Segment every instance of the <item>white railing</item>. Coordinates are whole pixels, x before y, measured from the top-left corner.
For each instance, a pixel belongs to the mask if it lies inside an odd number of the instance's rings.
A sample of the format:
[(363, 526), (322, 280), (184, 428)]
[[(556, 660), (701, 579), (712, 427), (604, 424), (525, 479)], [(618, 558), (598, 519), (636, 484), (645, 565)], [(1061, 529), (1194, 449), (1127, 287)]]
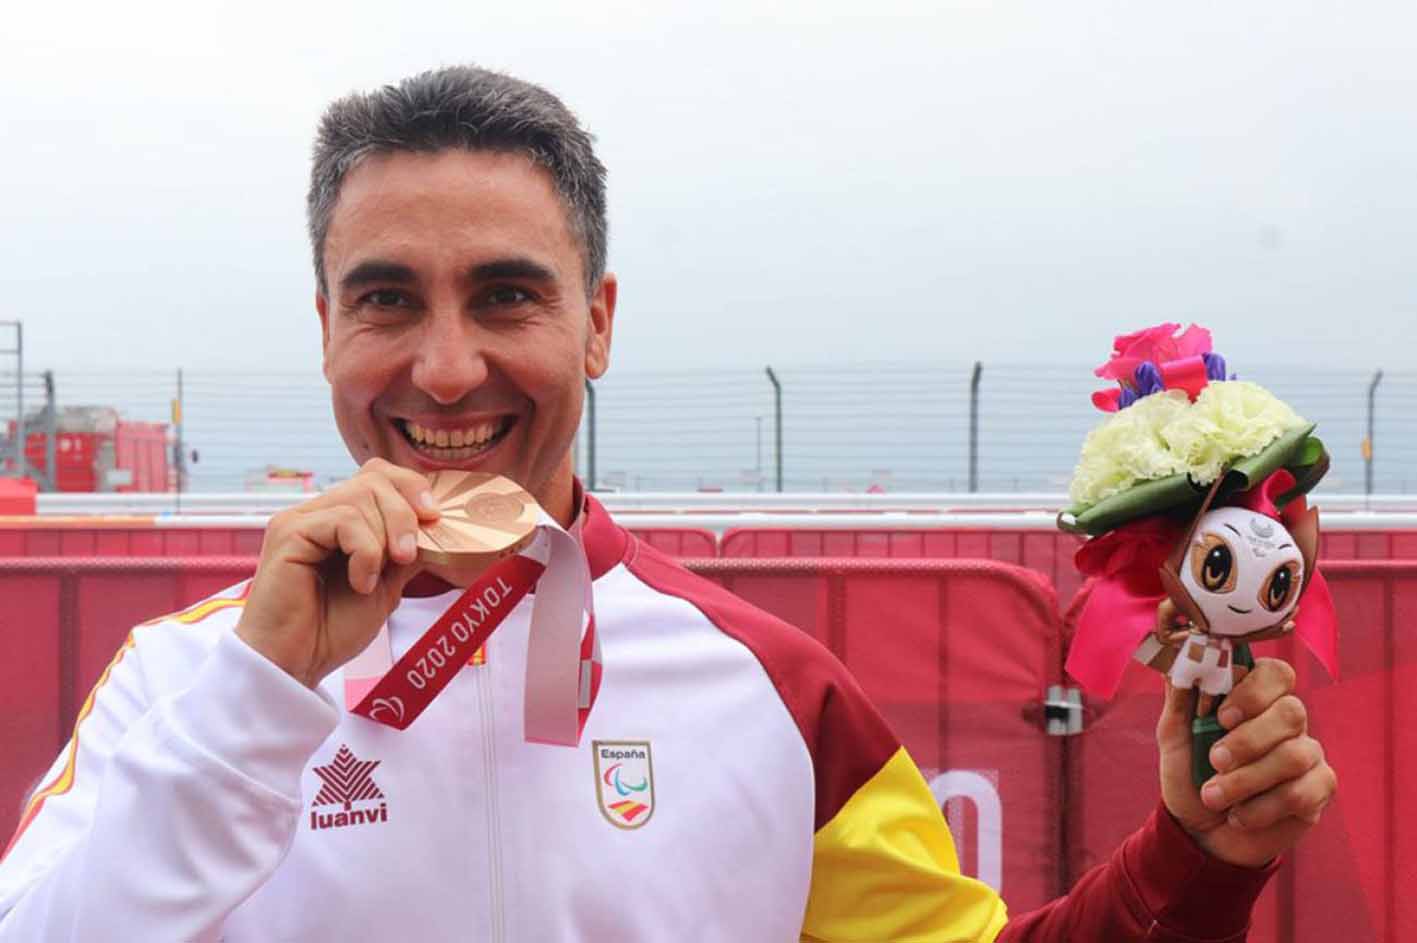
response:
[[(656, 512), (652, 511), (618, 510), (613, 513), (623, 525), (637, 529), (704, 529), (719, 535), (736, 528), (778, 528), (816, 530), (900, 530), (945, 529), (1026, 531), (1052, 531), (1056, 529), (1056, 514), (1046, 511), (952, 511), (791, 512), (764, 510)], [(96, 524), (154, 526), (177, 528), (222, 528), (263, 529), (270, 514), (255, 510), (242, 513), (91, 515)], [(1324, 519), (1329, 531), (1417, 530), (1417, 511), (1330, 511)]]
[[(724, 515), (758, 513), (802, 515), (854, 513), (861, 514), (899, 513), (940, 515), (949, 513), (1042, 511), (1054, 513), (1067, 502), (1064, 495), (1056, 493), (937, 493), (901, 494), (780, 493), (600, 493), (596, 496), (616, 514), (697, 515)], [(86, 494), (62, 493), (38, 495), (39, 515), (268, 515), (308, 500), (313, 495), (297, 493), (153, 494)], [(1417, 495), (1392, 495), (1319, 494), (1311, 500), (1325, 511), (1417, 512)]]

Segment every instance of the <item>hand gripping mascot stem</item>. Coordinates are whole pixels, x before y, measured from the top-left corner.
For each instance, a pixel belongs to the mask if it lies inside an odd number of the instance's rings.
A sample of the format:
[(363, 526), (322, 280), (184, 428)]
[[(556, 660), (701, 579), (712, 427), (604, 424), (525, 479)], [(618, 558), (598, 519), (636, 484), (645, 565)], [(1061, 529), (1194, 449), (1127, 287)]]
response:
[(1094, 404), (1112, 415), (1087, 436), (1070, 491), (1072, 506), (1058, 516), (1060, 528), (1092, 537), (1078, 552), (1075, 563), (1089, 579), (1066, 668), (1092, 696), (1112, 698), (1131, 657), (1167, 675), (1172, 686), (1199, 689), (1193, 732), (1193, 774), (1198, 787), (1214, 774), (1208, 760), (1210, 747), (1224, 734), (1215, 717), (1221, 701), (1252, 662), (1248, 644), (1296, 633), (1332, 675), (1336, 675), (1337, 621), (1328, 588), (1318, 568), (1319, 519), (1304, 497), (1326, 472), (1330, 458), (1308, 422), (1262, 387), (1227, 376), (1224, 359), (1212, 352), (1210, 333), (1194, 325), (1178, 335), (1173, 323), (1116, 338), (1113, 358), (1095, 372), (1119, 386), (1093, 394)]

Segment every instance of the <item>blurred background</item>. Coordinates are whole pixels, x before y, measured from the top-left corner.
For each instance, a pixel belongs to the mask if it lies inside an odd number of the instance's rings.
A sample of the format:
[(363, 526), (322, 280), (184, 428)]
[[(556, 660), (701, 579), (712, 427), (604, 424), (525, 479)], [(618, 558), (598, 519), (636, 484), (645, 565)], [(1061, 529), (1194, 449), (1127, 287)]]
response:
[[(1086, 363), (1030, 365), (1009, 361), (867, 364), (856, 362), (749, 368), (615, 369), (592, 388), (575, 450), (581, 479), (600, 492), (1000, 492), (1065, 493), (1084, 436), (1105, 416), (1090, 405), (1089, 395), (1103, 386)], [(65, 491), (172, 491), (181, 479), (184, 492), (299, 491), (322, 488), (352, 473), (355, 467), (334, 426), (326, 383), (317, 372), (210, 369), (58, 370), (28, 374), (24, 390), (31, 461), (45, 469), (50, 397), (56, 405), (58, 487)], [(1240, 374), (1267, 387), (1315, 423), (1333, 455), (1333, 470), (1320, 486), (1326, 494), (1417, 493), (1417, 372), (1319, 366), (1312, 368), (1269, 364)], [(0, 396), (0, 411), (14, 431), (14, 378)]]
[[(24, 322), (23, 358), (0, 356), (0, 422), (44, 404), (43, 371), (52, 372), (57, 406), (114, 408), (124, 421), (167, 423), (176, 466), (174, 400), (182, 399), (184, 489), (237, 490), (272, 465), (324, 482), (350, 471), (325, 404), (303, 202), (313, 125), (329, 99), (443, 63), (476, 62), (541, 82), (562, 96), (596, 135), (611, 177), (611, 264), (622, 284), (612, 369), (598, 391), (595, 473), (598, 488), (759, 490), (777, 487), (776, 415), (768, 364), (782, 381), (782, 486), (789, 490), (965, 490), (971, 475), (982, 490), (1062, 490), (1084, 432), (1099, 419), (1086, 398), (1115, 333), (1167, 320), (1205, 324), (1239, 375), (1268, 384), (1321, 426), (1338, 463), (1328, 489), (1401, 491), (1417, 484), (1410, 421), (1417, 357), (1412, 260), (1417, 238), (1417, 55), (1417, 7), (1396, 3), (1269, 2), (1162, 7), (1101, 0), (1055, 5), (963, 2), (632, 4), (382, 5), (355, 0), (334, 11), (272, 3), (157, 3), (21, 8), (6, 14), (13, 43), (0, 65), (3, 320)], [(1371, 470), (1363, 466), (1369, 389), (1379, 369)], [(978, 361), (977, 444), (970, 452), (971, 377)], [(582, 435), (582, 474), (589, 474), (589, 428)], [(32, 386), (20, 405), (17, 370)]]

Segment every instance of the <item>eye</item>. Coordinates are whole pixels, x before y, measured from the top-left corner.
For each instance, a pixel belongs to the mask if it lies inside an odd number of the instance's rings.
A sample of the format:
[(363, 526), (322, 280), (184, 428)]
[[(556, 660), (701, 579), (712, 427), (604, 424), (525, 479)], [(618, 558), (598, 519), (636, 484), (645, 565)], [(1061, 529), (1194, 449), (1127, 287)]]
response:
[(1294, 561), (1288, 561), (1275, 569), (1266, 580), (1259, 593), (1259, 602), (1269, 611), (1278, 612), (1284, 609), (1297, 591), (1299, 580), (1299, 564)]
[(515, 286), (498, 286), (489, 290), (486, 297), (488, 302), (493, 305), (517, 305), (531, 300), (531, 296), (527, 291)]
[(403, 292), (393, 289), (376, 289), (365, 294), (360, 300), (364, 303), (383, 308), (401, 307), (407, 303), (407, 299)]
[(1237, 575), (1233, 553), (1225, 538), (1216, 534), (1206, 534), (1192, 549), (1192, 571), (1196, 582), (1210, 592), (1220, 594), (1234, 591)]

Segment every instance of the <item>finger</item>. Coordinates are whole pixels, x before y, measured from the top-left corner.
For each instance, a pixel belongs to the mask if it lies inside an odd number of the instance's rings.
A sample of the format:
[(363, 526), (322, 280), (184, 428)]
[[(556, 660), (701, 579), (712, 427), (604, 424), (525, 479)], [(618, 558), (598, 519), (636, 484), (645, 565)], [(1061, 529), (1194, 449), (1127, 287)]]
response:
[(363, 514), (351, 507), (340, 511), (336, 531), (339, 548), (348, 558), (347, 570), (349, 585), (357, 592), (368, 595), (377, 588), (385, 560), (385, 542), (369, 525)]
[(263, 557), (268, 553), (273, 560), (307, 565), (320, 564), (341, 551), (339, 530), (342, 522), (364, 521), (362, 515), (353, 506), (339, 505), (312, 510), (308, 504), (275, 515), (268, 526), (263, 545)]
[(395, 564), (385, 568), (381, 577), (386, 603), (391, 608), (396, 605), (401, 598), (404, 590), (413, 577), (422, 571), (423, 567), (416, 562), (407, 564)]
[(1284, 742), (1305, 735), (1307, 731), (1307, 711), (1302, 701), (1290, 693), (1276, 701), (1259, 716), (1244, 722), (1225, 735), (1212, 749), (1210, 757), (1213, 766), (1221, 772), (1248, 764), (1265, 755)]
[(1157, 734), (1158, 742), (1163, 748), (1175, 744), (1188, 745), (1195, 708), (1195, 690), (1191, 688), (1179, 688), (1172, 684), (1169, 679), (1163, 676), (1165, 693), (1161, 715), (1158, 722)]
[(1322, 762), (1298, 778), (1282, 784), (1262, 794), (1235, 806), (1229, 812), (1228, 821), (1237, 828), (1252, 829), (1267, 828), (1287, 818), (1296, 818), (1315, 825), (1337, 791), (1337, 778), (1333, 768)]
[(1219, 811), (1248, 800), (1291, 780), (1300, 778), (1323, 761), (1323, 751), (1317, 741), (1306, 736), (1286, 741), (1257, 760), (1226, 773), (1219, 773), (1201, 788), (1202, 801), (1210, 810)]
[(292, 562), (307, 564), (322, 563), (340, 552), (348, 558), (346, 568), (349, 585), (358, 592), (368, 593), (376, 586), (383, 563), (383, 543), (373, 534), (363, 514), (353, 506), (341, 505), (298, 515), (282, 545), (281, 556)]
[(1261, 715), (1275, 702), (1295, 689), (1295, 671), (1289, 664), (1277, 659), (1265, 658), (1257, 661), (1255, 667), (1236, 685), (1228, 696), (1218, 715), (1218, 721), (1225, 729), (1233, 729), (1246, 720)]
[(361, 480), (344, 496), (341, 505), (354, 508), (362, 517), (376, 540), (382, 545), (387, 545), (387, 536), (384, 517), (381, 511), (373, 480)]
[(360, 475), (373, 475), (384, 479), (399, 492), (421, 520), (433, 522), (440, 516), (432, 494), (428, 478), (414, 470), (395, 465), (383, 459), (375, 458), (367, 462), (361, 467)]
[(416, 558), (417, 540), (420, 524), (417, 512), (401, 492), (397, 490), (389, 480), (371, 476), (368, 486), (375, 502), (386, 547), (391, 559), (402, 564), (410, 563)]

